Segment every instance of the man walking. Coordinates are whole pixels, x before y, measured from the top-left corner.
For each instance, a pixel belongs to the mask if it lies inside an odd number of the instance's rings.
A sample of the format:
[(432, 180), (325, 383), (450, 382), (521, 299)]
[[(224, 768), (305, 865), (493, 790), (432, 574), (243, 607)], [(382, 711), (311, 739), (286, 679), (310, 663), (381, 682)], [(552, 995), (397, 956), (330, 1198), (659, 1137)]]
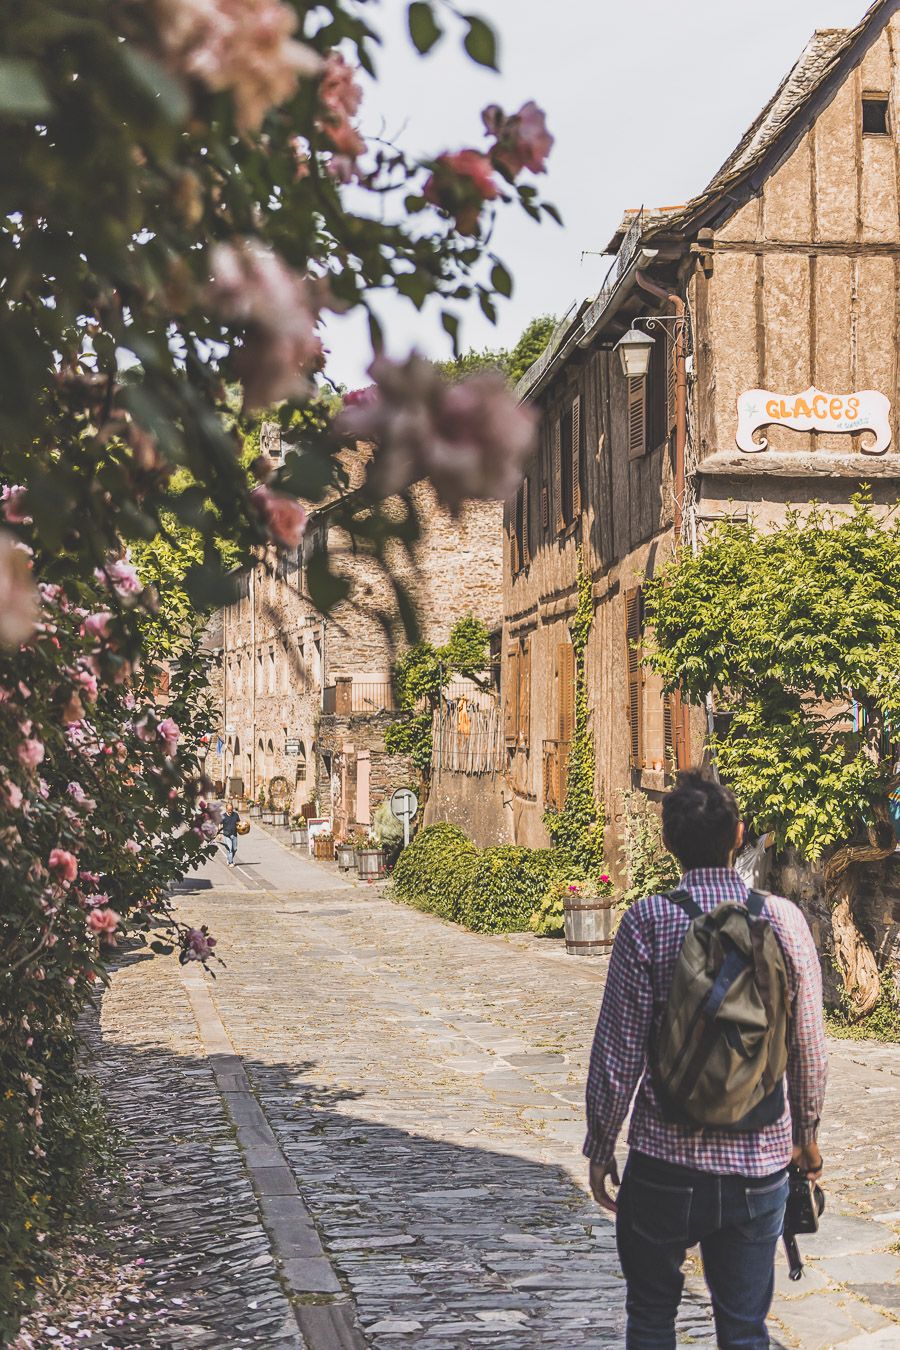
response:
[(238, 826), (240, 822), (240, 816), (232, 800), (227, 805), (227, 810), (222, 819), (221, 824), (223, 839), (227, 855), (226, 860), (229, 866), (235, 865), (238, 836)]
[[(785, 899), (751, 893), (732, 865), (744, 832), (734, 793), (697, 771), (683, 772), (663, 803), (663, 840), (684, 869), (678, 893), (639, 900), (624, 916), (615, 941), (592, 1052), (587, 1091), (588, 1131), (584, 1151), (590, 1162), (590, 1185), (597, 1203), (616, 1214), (618, 1251), (627, 1286), (627, 1350), (676, 1350), (675, 1320), (683, 1288), (681, 1269), (687, 1248), (699, 1242), (714, 1311), (718, 1344), (724, 1350), (763, 1350), (771, 1344), (765, 1325), (773, 1294), (775, 1250), (782, 1228), (788, 1190), (787, 1167), (792, 1159), (811, 1180), (819, 1177), (823, 1163), (816, 1140), (824, 1094), (826, 1065), (820, 964), (812, 936), (800, 910)], [(775, 959), (786, 1003), (779, 1024), (786, 1029), (786, 1081), (756, 1087), (764, 1095), (754, 1111), (729, 1126), (698, 1125), (689, 1113), (702, 1098), (697, 1077), (714, 1072), (729, 1056), (703, 1058), (724, 1025), (709, 1008), (737, 989), (746, 1000), (748, 978), (767, 984), (765, 962), (753, 962), (766, 938), (770, 965)], [(740, 952), (724, 962), (701, 1016), (678, 1023), (678, 1008), (669, 1008), (670, 990), (698, 923), (711, 928), (727, 913), (732, 934), (748, 933), (749, 958), (742, 966)], [(617, 1197), (608, 1188), (619, 1184), (614, 1146), (637, 1089), (628, 1140), (631, 1149)], [(664, 1088), (691, 1057), (693, 1080), (681, 1111)], [(670, 1055), (661, 1073), (662, 1045), (671, 1050), (673, 1025), (686, 1035), (680, 1058)], [(722, 1119), (729, 1105), (708, 1093), (706, 1110)], [(762, 1020), (763, 1034), (771, 1034), (772, 1017)], [(738, 1062), (750, 1052), (740, 1041)], [(728, 901), (739, 910), (718, 911)], [(766, 1001), (778, 995), (764, 986)], [(743, 1032), (728, 1028), (732, 1040)]]

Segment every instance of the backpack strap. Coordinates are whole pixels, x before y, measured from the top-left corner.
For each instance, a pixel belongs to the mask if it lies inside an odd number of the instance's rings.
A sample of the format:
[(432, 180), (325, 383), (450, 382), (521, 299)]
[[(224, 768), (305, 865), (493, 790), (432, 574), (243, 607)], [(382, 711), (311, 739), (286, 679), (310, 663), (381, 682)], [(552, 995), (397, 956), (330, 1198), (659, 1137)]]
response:
[(751, 889), (748, 893), (748, 897), (746, 902), (746, 906), (752, 917), (757, 918), (761, 917), (764, 906), (769, 897), (769, 893), (759, 891)]
[(679, 907), (686, 915), (692, 921), (702, 915), (703, 911), (687, 890), (679, 889), (669, 893), (663, 893), (663, 898)]

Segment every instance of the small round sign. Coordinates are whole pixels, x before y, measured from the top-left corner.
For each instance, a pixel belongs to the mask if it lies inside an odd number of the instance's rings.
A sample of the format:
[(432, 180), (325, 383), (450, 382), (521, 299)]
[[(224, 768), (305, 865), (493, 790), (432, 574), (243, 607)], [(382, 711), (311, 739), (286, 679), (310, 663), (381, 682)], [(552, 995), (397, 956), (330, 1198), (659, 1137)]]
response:
[(413, 820), (418, 810), (419, 804), (417, 796), (411, 789), (401, 788), (394, 791), (390, 799), (390, 806), (392, 814), (399, 820)]

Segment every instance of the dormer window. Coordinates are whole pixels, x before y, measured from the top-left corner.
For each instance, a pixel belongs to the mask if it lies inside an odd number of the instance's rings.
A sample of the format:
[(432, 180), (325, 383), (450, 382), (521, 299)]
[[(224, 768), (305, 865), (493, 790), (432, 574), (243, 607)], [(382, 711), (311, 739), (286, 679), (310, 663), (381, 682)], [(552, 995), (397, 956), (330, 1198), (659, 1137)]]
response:
[(864, 94), (862, 101), (862, 130), (864, 135), (889, 135), (889, 97), (885, 94)]

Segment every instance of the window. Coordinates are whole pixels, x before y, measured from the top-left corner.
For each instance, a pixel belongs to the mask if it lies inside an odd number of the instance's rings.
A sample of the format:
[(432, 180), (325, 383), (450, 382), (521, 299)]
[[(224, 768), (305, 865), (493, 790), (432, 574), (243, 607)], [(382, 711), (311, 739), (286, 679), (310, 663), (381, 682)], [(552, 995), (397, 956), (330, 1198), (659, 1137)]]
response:
[(651, 350), (649, 371), (646, 377), (627, 380), (628, 458), (634, 459), (659, 448), (668, 441), (675, 424), (675, 391), (676, 369), (672, 344), (666, 333), (656, 337), (654, 346)]
[(641, 769), (644, 763), (643, 748), (644, 738), (643, 699), (644, 685), (641, 658), (641, 642), (643, 630), (643, 602), (642, 589), (638, 587), (627, 592), (625, 596), (626, 660), (629, 733), (630, 731), (629, 761), (632, 768)]
[(862, 100), (862, 130), (864, 135), (889, 135), (889, 97), (885, 94), (865, 94)]
[(514, 576), (527, 567), (531, 559), (529, 524), (529, 480), (526, 476), (516, 495), (514, 503), (511, 542), (511, 569)]
[(528, 749), (530, 733), (531, 689), (531, 659), (530, 640), (524, 639), (509, 647), (507, 657), (507, 674), (505, 696), (505, 737), (508, 747)]
[(296, 773), (296, 778), (298, 782), (305, 782), (307, 777), (307, 761), (305, 745), (302, 741), (299, 744), (299, 748)]
[(635, 459), (645, 454), (647, 447), (646, 421), (647, 387), (647, 377), (627, 379), (628, 450), (628, 459)]
[(275, 693), (276, 689), (276, 658), (274, 648), (270, 648), (268, 655), (268, 675), (267, 692), (271, 694)]
[[(577, 522), (581, 514), (583, 445), (580, 395), (576, 395), (571, 404), (564, 410), (552, 428), (551, 451), (551, 469), (555, 515), (555, 529), (557, 534)], [(549, 502), (546, 514), (549, 520)]]
[(569, 642), (559, 644), (557, 649), (556, 678), (557, 740), (565, 745), (570, 743), (574, 734), (575, 712), (575, 654), (573, 645)]

